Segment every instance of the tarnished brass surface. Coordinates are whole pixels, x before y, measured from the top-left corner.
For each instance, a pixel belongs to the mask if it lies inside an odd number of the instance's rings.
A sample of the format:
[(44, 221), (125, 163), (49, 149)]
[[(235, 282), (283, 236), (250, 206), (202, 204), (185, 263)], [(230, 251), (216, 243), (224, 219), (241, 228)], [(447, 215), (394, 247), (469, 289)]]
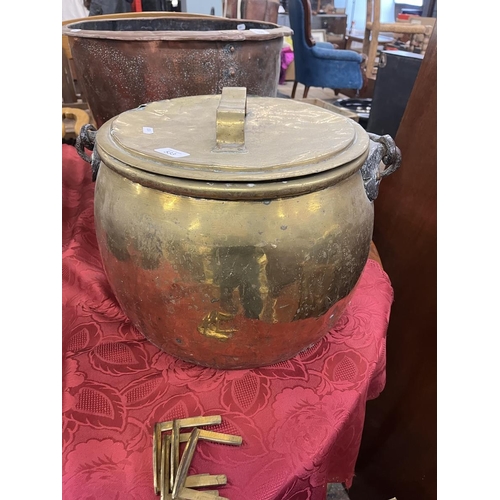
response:
[[(155, 494), (161, 495), (161, 500), (175, 500), (185, 498), (193, 498), (202, 500), (208, 496), (219, 496), (218, 490), (206, 490), (199, 492), (191, 488), (223, 485), (227, 483), (227, 478), (224, 474), (212, 475), (205, 473), (188, 476), (190, 465), (199, 439), (234, 445), (242, 445), (242, 437), (199, 429), (196, 425), (212, 425), (221, 423), (221, 415), (202, 417), (192, 417), (163, 422), (159, 422), (154, 425), (153, 438), (153, 470)], [(190, 433), (181, 433), (181, 428), (195, 427)], [(180, 442), (188, 442), (181, 457)], [(163, 432), (171, 430), (171, 433)]]
[[(216, 425), (221, 423), (222, 419), (220, 415), (209, 415), (211, 416), (187, 417), (189, 418), (178, 419), (179, 429), (188, 428), (209, 425)], [(159, 432), (169, 431), (173, 429), (173, 421), (167, 421), (155, 424), (158, 426)]]
[[(225, 444), (237, 445), (237, 446), (242, 444), (242, 437), (240, 436), (232, 435), (199, 429), (199, 439), (220, 443)], [(190, 436), (190, 433), (182, 433), (179, 437), (180, 442), (187, 442)]]
[(172, 496), (173, 500), (177, 499), (180, 491), (185, 485), (186, 480), (191, 462), (194, 455), (200, 432), (199, 428), (195, 428), (190, 434), (186, 447), (182, 455), (174, 481), (174, 484), (172, 490)]
[(199, 474), (186, 477), (185, 487), (192, 488), (209, 486), (222, 485), (227, 484), (227, 475), (222, 475)]
[(222, 100), (220, 95), (210, 96), (194, 96), (157, 102), (123, 113), (107, 123), (99, 130), (97, 138), (98, 151), (106, 164), (113, 165), (119, 162), (147, 172), (169, 177), (204, 181), (208, 197), (211, 186), (205, 183), (223, 182), (226, 190), (231, 191), (232, 183), (245, 182), (251, 189), (256, 181), (290, 181), (297, 178), (328, 171), (360, 159), (369, 148), (369, 137), (360, 125), (353, 121), (317, 106), (292, 100), (249, 96), (246, 101), (245, 134), (245, 155), (238, 150), (215, 153), (217, 113)]
[[(238, 368), (271, 364), (290, 357), (320, 339), (340, 316), (367, 260), (372, 233), (373, 207), (367, 198), (359, 171), (326, 189), (294, 197), (259, 201), (227, 201), (181, 196), (149, 188), (125, 178), (102, 164), (98, 176), (95, 194), (96, 232), (104, 267), (115, 296), (130, 319), (148, 339), (160, 348), (187, 361), (219, 368)], [(200, 330), (208, 331), (207, 316), (226, 319), (211, 325), (209, 330), (221, 335), (204, 335)]]
[[(160, 470), (162, 447), (162, 432), (173, 430), (173, 425), (174, 421), (167, 421), (165, 422), (160, 422), (155, 424), (153, 438), (153, 459), (154, 485), (155, 493), (158, 495), (161, 489)], [(222, 420), (220, 415), (212, 415), (208, 416), (190, 417), (177, 420), (179, 431), (184, 428), (190, 428), (199, 426), (214, 425), (220, 424)], [(188, 439), (186, 435), (179, 434), (179, 442), (184, 442)], [(223, 434), (219, 437), (234, 440), (236, 437)], [(171, 447), (170, 438), (169, 439), (169, 447)], [(170, 470), (167, 477), (168, 479), (170, 476)], [(206, 439), (204, 436), (202, 439)]]
[(247, 110), (247, 99), (245, 86), (236, 88), (224, 88), (216, 112), (216, 143), (215, 152), (228, 151), (235, 151), (244, 152), (245, 140), (245, 118)]
[(104, 164), (120, 175), (142, 186), (173, 193), (183, 196), (206, 198), (228, 201), (266, 201), (276, 198), (280, 199), (300, 195), (327, 188), (342, 181), (359, 171), (361, 166), (368, 155), (368, 150), (359, 158), (335, 169), (304, 177), (295, 178), (285, 181), (271, 181), (263, 183), (243, 182), (202, 182), (153, 174), (129, 166), (104, 152), (101, 148), (97, 148)]
[(213, 499), (222, 500), (229, 500), (228, 498), (220, 496), (217, 492), (213, 493), (213, 492), (193, 490), (189, 488), (184, 488), (180, 491), (180, 495), (178, 498), (182, 500), (215, 500)]
[(172, 491), (175, 484), (175, 480), (179, 464), (180, 454), (180, 445), (179, 438), (180, 424), (178, 420), (174, 420), (173, 425), (171, 439), (170, 464), (170, 491)]
[(157, 422), (154, 427), (153, 438), (153, 472), (154, 490), (156, 495), (160, 494), (161, 488), (160, 476), (161, 460), (161, 452), (162, 448), (161, 443), (161, 439), (162, 439), (160, 427)]
[[(98, 133), (95, 147), (102, 161), (95, 190), (95, 227), (104, 267), (117, 300), (132, 322), (155, 346), (184, 360), (206, 366), (228, 369), (264, 366), (288, 359), (320, 339), (339, 319), (360, 276), (369, 254), (373, 223), (373, 206), (367, 196), (360, 170), (368, 154), (369, 139), (365, 131), (353, 121), (312, 105), (262, 97), (247, 97), (244, 124), (246, 152), (215, 152), (217, 112), (221, 96), (200, 96), (164, 101), (124, 113), (102, 126)], [(241, 110), (243, 106), (240, 98), (239, 104), (225, 106)], [(175, 150), (175, 155), (165, 154), (163, 147)], [(155, 132), (143, 134), (143, 127), (150, 127)]]
[(161, 487), (160, 489), (161, 499), (162, 500), (166, 499), (170, 491), (170, 448), (171, 444), (170, 440), (170, 436), (166, 434), (162, 436), (161, 459), (161, 463), (159, 479)]

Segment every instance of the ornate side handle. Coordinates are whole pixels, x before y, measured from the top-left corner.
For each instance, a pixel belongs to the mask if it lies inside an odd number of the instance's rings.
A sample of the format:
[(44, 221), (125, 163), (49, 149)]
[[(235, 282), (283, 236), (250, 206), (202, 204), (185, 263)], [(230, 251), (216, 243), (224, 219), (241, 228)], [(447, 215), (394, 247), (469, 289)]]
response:
[[(99, 168), (101, 160), (97, 151), (94, 149), (97, 132), (96, 128), (91, 124), (87, 124), (82, 127), (76, 140), (75, 147), (80, 157), (85, 161), (91, 164), (92, 172), (92, 181), (95, 182)], [(90, 158), (85, 151), (85, 147), (93, 152)]]
[[(378, 195), (380, 183), (383, 177), (388, 176), (399, 168), (401, 164), (401, 153), (391, 136), (387, 135), (381, 136), (372, 133), (368, 133), (370, 140), (370, 149), (368, 157), (362, 167), (361, 172), (367, 196), (370, 201), (374, 201)], [(380, 168), (381, 161), (386, 166), (382, 171)]]

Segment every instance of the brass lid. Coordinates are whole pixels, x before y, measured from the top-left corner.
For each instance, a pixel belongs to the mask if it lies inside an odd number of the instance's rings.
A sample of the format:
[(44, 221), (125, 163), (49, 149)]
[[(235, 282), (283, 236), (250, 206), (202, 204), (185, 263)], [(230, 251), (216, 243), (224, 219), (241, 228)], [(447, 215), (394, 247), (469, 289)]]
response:
[(362, 127), (354, 121), (320, 107), (290, 99), (259, 97), (246, 97), (246, 88), (224, 88), (222, 95), (186, 97), (154, 102), (123, 113), (110, 120), (99, 129), (96, 140), (99, 148), (106, 155), (132, 167), (151, 173), (184, 179), (220, 182), (244, 182), (281, 180), (311, 175), (336, 168), (361, 157), (368, 149), (369, 137)]

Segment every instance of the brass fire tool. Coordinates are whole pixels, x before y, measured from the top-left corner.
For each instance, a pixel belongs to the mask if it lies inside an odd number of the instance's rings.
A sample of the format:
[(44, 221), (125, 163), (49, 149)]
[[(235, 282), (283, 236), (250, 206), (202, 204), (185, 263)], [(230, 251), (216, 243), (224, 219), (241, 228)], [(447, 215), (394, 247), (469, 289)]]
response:
[(161, 500), (165, 500), (169, 490), (169, 486), (170, 482), (168, 473), (170, 470), (170, 436), (166, 434), (162, 436), (161, 447), (161, 456), (160, 479), (160, 488)]
[[(161, 434), (165, 431), (172, 431), (173, 427), (173, 421), (156, 423), (154, 428), (153, 447), (153, 460), (154, 482), (154, 488), (156, 496), (160, 494), (160, 486), (159, 479), (161, 459)], [(221, 423), (221, 416), (215, 415), (216, 416), (200, 417), (193, 417), (178, 420), (180, 428), (189, 428), (206, 425), (216, 425)], [(170, 474), (166, 477), (170, 478)]]
[(180, 490), (184, 487), (188, 472), (195, 450), (198, 440), (200, 432), (198, 428), (195, 428), (190, 434), (185, 451), (184, 452), (180, 461), (179, 465), (173, 485), (172, 492), (172, 498), (174, 499), (178, 498)]
[[(220, 496), (218, 490), (206, 490), (200, 491), (193, 488), (225, 485), (228, 478), (224, 475), (199, 474), (188, 476), (188, 472), (197, 444), (200, 439), (213, 442), (238, 446), (242, 444), (242, 437), (210, 431), (198, 428), (198, 426), (215, 425), (222, 423), (221, 415), (204, 417), (193, 417), (164, 422), (156, 423), (154, 428), (153, 443), (153, 469), (155, 494), (160, 495), (162, 500), (229, 500)], [(180, 453), (180, 443), (187, 443), (181, 458)], [(181, 429), (194, 428), (190, 433), (180, 433)]]

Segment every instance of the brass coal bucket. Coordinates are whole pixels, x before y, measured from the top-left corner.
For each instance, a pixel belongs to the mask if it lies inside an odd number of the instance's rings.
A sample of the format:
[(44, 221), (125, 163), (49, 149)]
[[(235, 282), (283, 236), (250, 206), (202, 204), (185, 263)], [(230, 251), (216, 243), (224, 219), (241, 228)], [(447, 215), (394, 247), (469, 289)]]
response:
[(284, 36), (290, 36), (292, 29), (267, 22), (219, 18), (214, 16), (188, 16), (184, 14), (163, 16), (144, 13), (140, 16), (118, 17), (110, 19), (96, 19), (91, 17), (68, 24), (62, 27), (63, 36), (67, 36), (78, 79), (96, 123), (98, 127), (120, 113), (145, 103), (185, 96), (219, 94), (224, 86), (245, 86), (251, 95), (276, 97), (280, 70), (280, 58)]
[(89, 126), (82, 130), (77, 146), (84, 156), (83, 145), (93, 148), (91, 161), (95, 177), (95, 226), (104, 269), (119, 304), (133, 323), (155, 346), (181, 359), (205, 366), (224, 369), (248, 368), (273, 364), (291, 357), (319, 340), (336, 323), (346, 306), (368, 258), (373, 228), (373, 205), (381, 178), (395, 170), (400, 164), (400, 154), (390, 137), (369, 135), (356, 122), (322, 108), (293, 100), (246, 96), (246, 88), (225, 88), (221, 95), (193, 96), (151, 103), (123, 113), (108, 121), (96, 132)]

